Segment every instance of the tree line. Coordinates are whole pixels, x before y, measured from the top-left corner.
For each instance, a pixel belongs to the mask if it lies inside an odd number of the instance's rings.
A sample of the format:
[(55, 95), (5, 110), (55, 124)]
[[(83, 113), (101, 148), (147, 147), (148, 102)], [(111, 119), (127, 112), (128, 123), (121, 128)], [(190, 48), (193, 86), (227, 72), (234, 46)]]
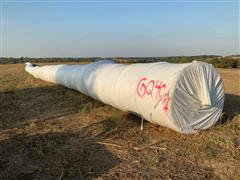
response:
[(1, 58), (0, 63), (1, 64), (16, 64), (29, 62), (36, 63), (50, 63), (59, 62), (59, 63), (66, 62), (64, 63), (71, 62), (95, 62), (104, 59), (111, 59), (117, 62), (122, 63), (141, 63), (160, 62), (181, 63), (189, 63), (195, 60), (198, 61), (202, 61), (211, 64), (217, 68), (240, 68), (240, 56), (238, 55), (234, 56), (230, 56), (222, 57), (224, 56), (206, 55), (203, 55), (199, 56), (185, 56), (163, 57), (110, 57), (106, 58), (96, 57), (76, 58), (68, 57), (60, 58), (56, 57), (52, 58), (39, 58), (23, 57), (17, 58), (9, 57), (5, 57)]

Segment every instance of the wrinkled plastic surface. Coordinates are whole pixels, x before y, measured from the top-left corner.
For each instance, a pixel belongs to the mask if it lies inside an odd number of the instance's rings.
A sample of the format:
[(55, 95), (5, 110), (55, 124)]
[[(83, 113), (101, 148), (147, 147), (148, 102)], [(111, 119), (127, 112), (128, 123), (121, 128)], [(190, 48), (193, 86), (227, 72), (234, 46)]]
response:
[(134, 113), (153, 123), (167, 127), (183, 133), (192, 133), (198, 130), (208, 128), (217, 121), (222, 111), (224, 103), (224, 88), (223, 83), (218, 73), (212, 65), (200, 62), (195, 62), (183, 64), (176, 64), (163, 62), (151, 63), (140, 63), (128, 65), (119, 64), (109, 60), (99, 61), (99, 62), (82, 65), (50, 65), (41, 67), (26, 63), (25, 70), (37, 78), (50, 82), (63, 85), (69, 88), (74, 89), (105, 103), (122, 110)]

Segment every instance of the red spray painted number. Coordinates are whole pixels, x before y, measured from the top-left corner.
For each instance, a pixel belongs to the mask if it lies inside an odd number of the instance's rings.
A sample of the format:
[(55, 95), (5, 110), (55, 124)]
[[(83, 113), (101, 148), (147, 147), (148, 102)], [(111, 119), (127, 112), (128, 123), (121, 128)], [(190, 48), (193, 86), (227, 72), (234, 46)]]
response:
[(150, 96), (155, 99), (159, 104), (160, 101), (164, 105), (163, 109), (166, 111), (168, 111), (168, 105), (171, 98), (169, 95), (169, 90), (166, 94), (166, 91), (165, 93), (167, 86), (163, 81), (155, 80), (148, 79), (147, 77), (143, 77), (138, 81), (137, 88), (137, 95), (142, 98), (145, 96)]

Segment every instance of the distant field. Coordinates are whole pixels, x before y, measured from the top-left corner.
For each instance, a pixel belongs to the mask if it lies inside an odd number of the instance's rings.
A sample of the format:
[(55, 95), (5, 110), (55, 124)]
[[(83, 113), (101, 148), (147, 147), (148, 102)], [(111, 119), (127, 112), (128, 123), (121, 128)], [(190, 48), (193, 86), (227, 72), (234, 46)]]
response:
[(208, 130), (190, 135), (183, 135), (166, 128), (145, 122), (143, 131), (140, 131), (140, 119), (134, 116), (94, 100), (78, 92), (34, 78), (25, 72), (23, 63), (0, 65), (0, 179), (115, 179), (155, 179), (239, 179), (240, 173), (240, 69), (218, 69), (224, 81), (226, 97), (224, 111), (218, 124)]

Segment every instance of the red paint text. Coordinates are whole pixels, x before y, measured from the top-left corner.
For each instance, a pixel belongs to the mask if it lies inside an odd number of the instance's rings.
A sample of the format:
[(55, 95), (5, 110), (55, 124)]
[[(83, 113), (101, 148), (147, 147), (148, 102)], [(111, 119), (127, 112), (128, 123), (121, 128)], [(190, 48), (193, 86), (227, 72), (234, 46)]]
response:
[(164, 107), (163, 106), (164, 111), (168, 111), (168, 105), (171, 98), (169, 95), (169, 89), (166, 93), (167, 87), (167, 85), (163, 81), (157, 80), (148, 79), (147, 77), (143, 77), (142, 79), (141, 77), (137, 84), (137, 95), (142, 98), (146, 96), (150, 96), (157, 101), (157, 104), (161, 102), (162, 103)]

